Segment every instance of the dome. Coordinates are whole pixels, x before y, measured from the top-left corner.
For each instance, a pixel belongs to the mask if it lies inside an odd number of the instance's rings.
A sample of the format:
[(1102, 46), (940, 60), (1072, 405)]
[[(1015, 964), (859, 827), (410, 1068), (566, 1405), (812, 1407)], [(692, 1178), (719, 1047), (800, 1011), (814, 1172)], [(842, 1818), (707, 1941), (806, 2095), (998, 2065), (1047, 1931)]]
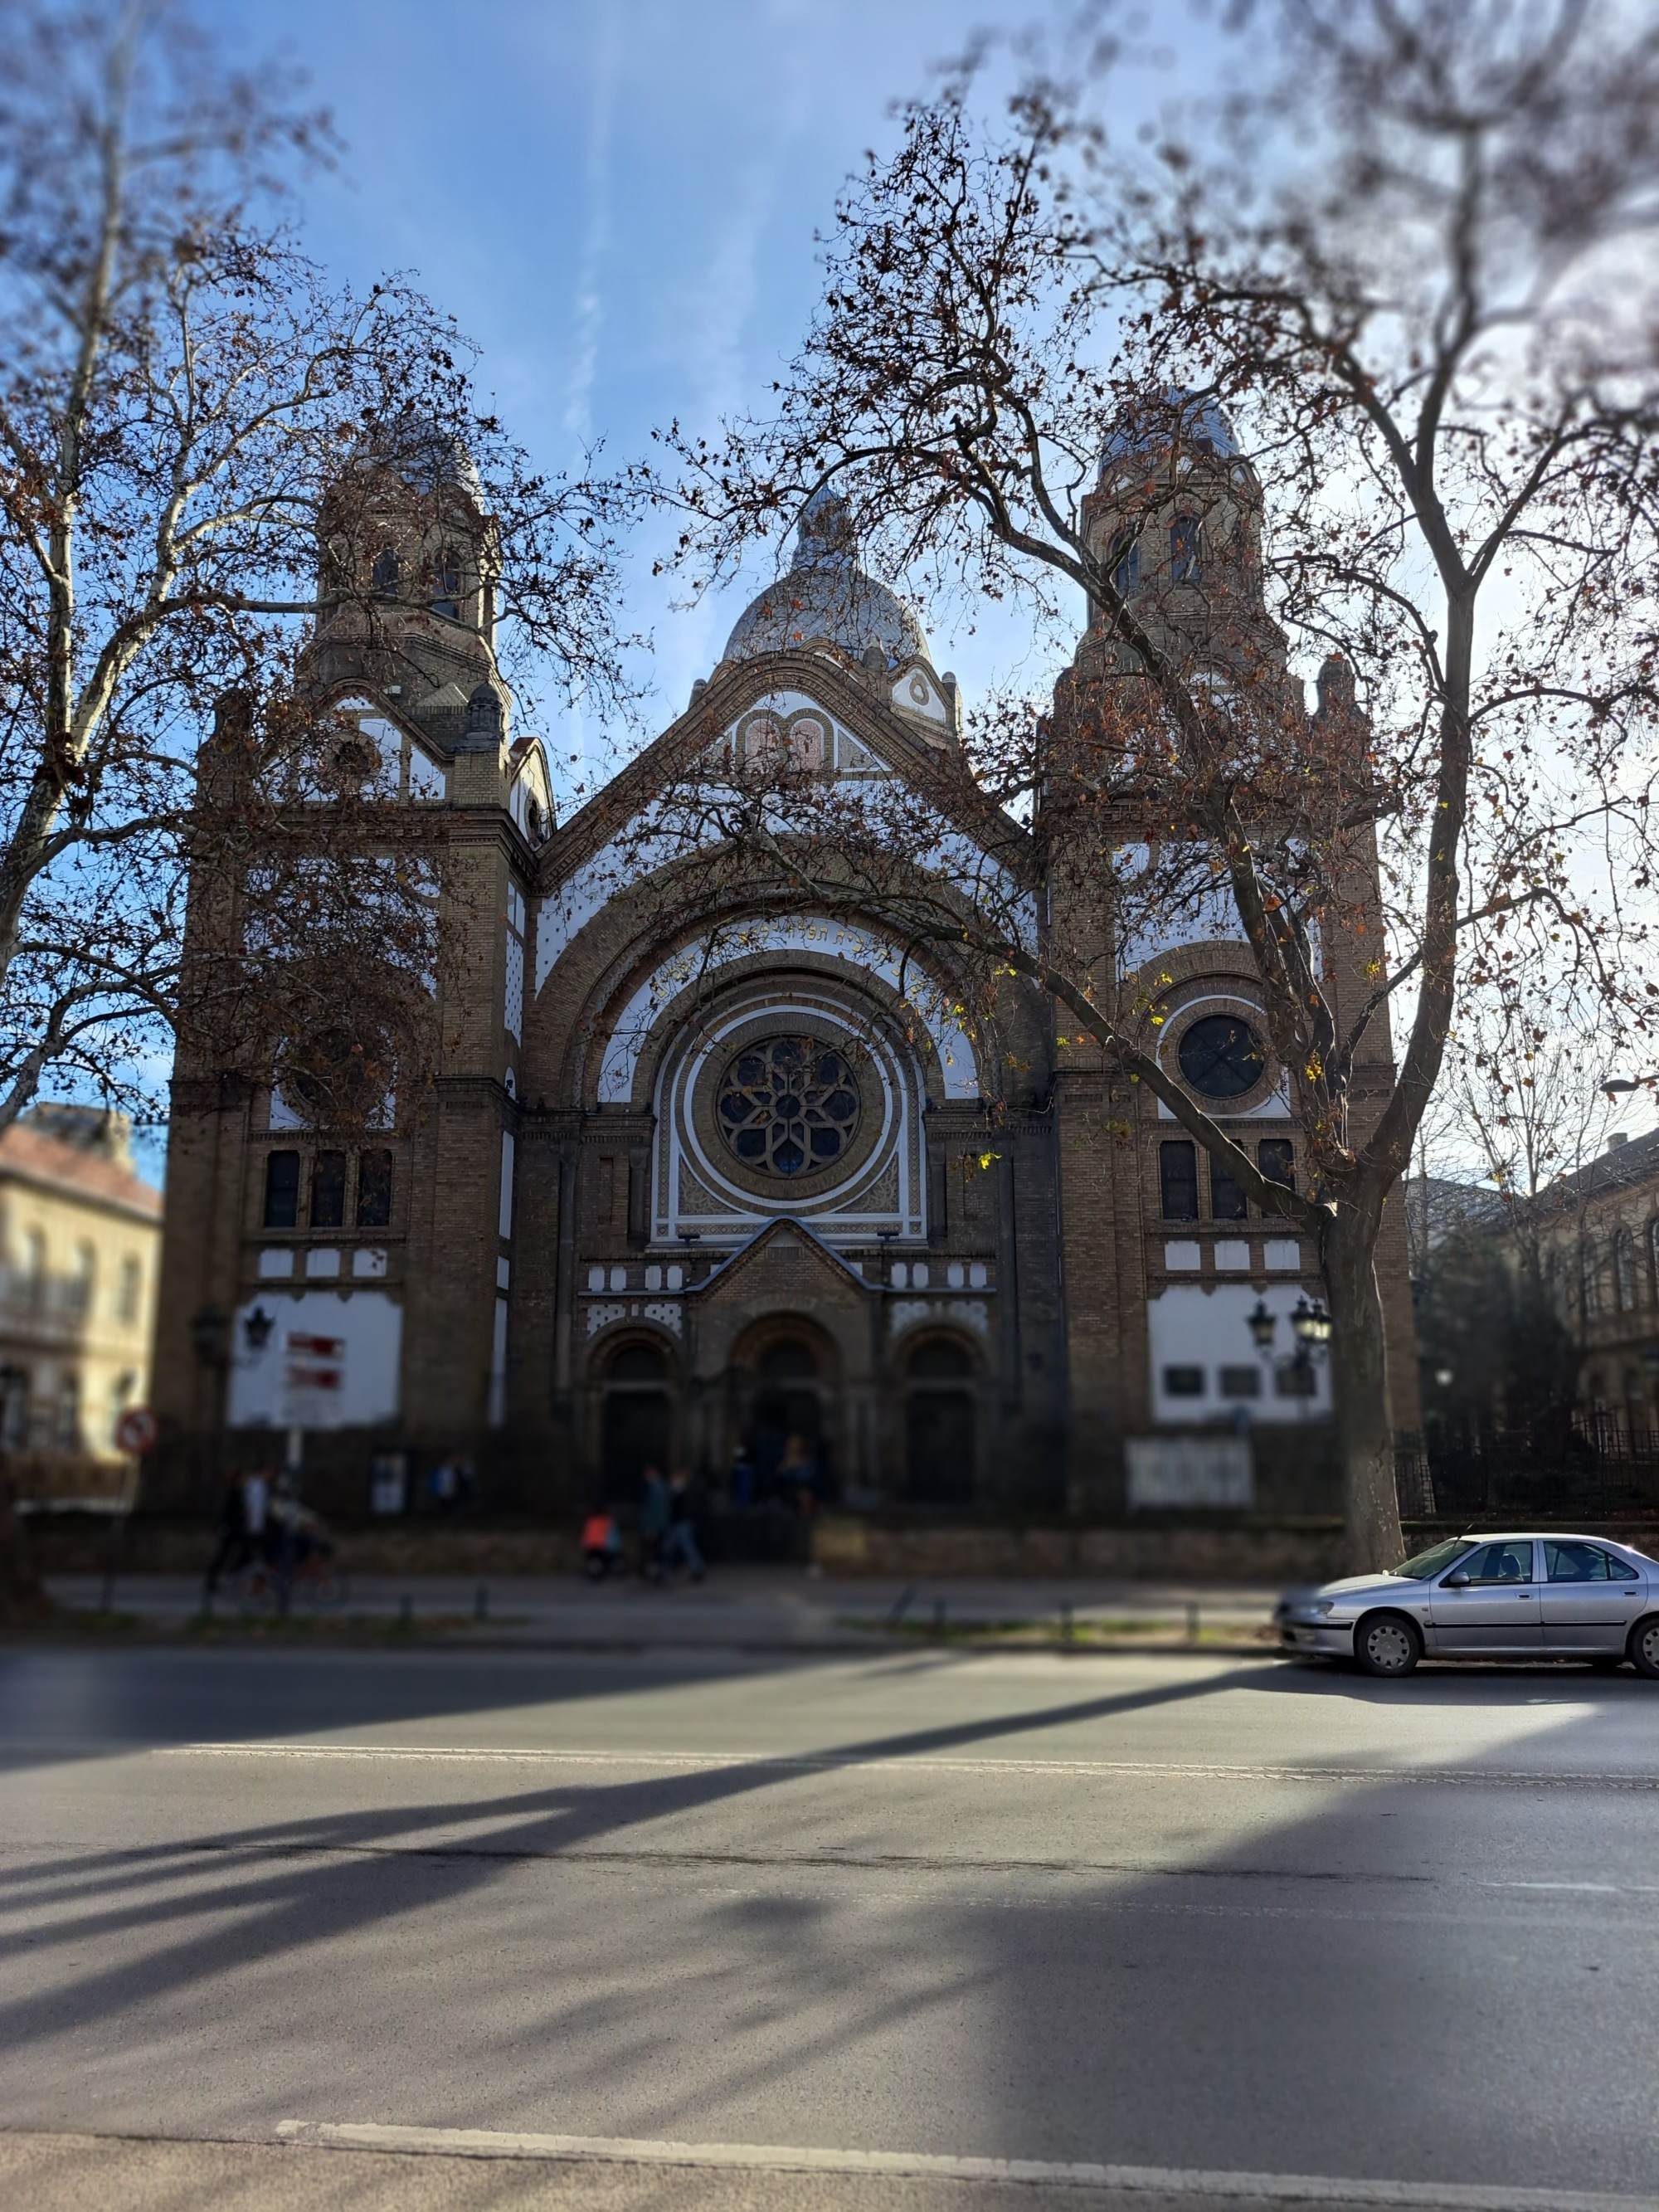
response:
[(1186, 446), (1229, 459), (1240, 457), (1237, 440), (1227, 417), (1214, 398), (1194, 395), (1174, 386), (1129, 412), (1103, 448), (1098, 475), (1103, 483), (1112, 464), (1138, 454), (1151, 453), (1171, 444), (1177, 429)]
[(825, 637), (860, 660), (873, 645), (884, 653), (890, 668), (914, 657), (929, 659), (927, 642), (915, 616), (891, 591), (861, 570), (847, 501), (828, 487), (823, 487), (806, 502), (799, 517), (794, 556), (789, 570), (750, 602), (730, 634), (723, 659), (739, 659), (787, 649)]

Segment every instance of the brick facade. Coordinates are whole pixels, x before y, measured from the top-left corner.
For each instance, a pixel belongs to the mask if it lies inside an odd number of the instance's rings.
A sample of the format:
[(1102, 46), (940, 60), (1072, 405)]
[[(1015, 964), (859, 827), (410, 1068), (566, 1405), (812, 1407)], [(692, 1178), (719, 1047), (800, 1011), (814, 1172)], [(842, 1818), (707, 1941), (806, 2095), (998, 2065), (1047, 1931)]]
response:
[[(346, 704), (404, 753), (413, 828), (444, 860), (439, 1056), (429, 1083), (351, 1137), (311, 1127), (276, 1088), (228, 1079), (186, 1033), (176, 1067), (156, 1400), (168, 1423), (155, 1497), (198, 1498), (226, 1456), (274, 1455), (287, 1429), (302, 1430), (307, 1484), (327, 1511), (361, 1512), (374, 1457), (404, 1454), (415, 1477), (443, 1453), (465, 1454), (498, 1505), (563, 1516), (602, 1492), (627, 1497), (647, 1458), (689, 1462), (718, 1481), (741, 1445), (768, 1470), (794, 1434), (844, 1504), (1112, 1515), (1123, 1510), (1126, 1437), (1252, 1429), (1262, 1501), (1306, 1510), (1334, 1508), (1327, 1383), (1293, 1395), (1255, 1352), (1242, 1316), (1261, 1294), (1282, 1309), (1317, 1282), (1315, 1258), (1278, 1221), (1217, 1219), (1202, 1173), (1194, 1220), (1165, 1221), (1160, 1154), (1176, 1126), (1089, 1048), (1060, 1045), (1048, 1000), (1011, 978), (974, 1043), (948, 1021), (949, 968), (925, 1005), (878, 924), (751, 907), (743, 933), (708, 951), (727, 914), (676, 910), (672, 852), (644, 868), (617, 839), (706, 748), (750, 744), (757, 720), (839, 775), (926, 779), (965, 839), (1006, 857), (1024, 833), (988, 809), (961, 765), (955, 681), (935, 674), (914, 620), (848, 565), (814, 567), (804, 550), (793, 628), (758, 601), (686, 713), (570, 821), (556, 827), (540, 748), (504, 731), (483, 590), (450, 617), (426, 610), (326, 629), (310, 658), (319, 701)], [(834, 1158), (769, 1182), (730, 1139), (722, 1100), (781, 1037), (839, 1058), (856, 1093)], [(1173, 1045), (1188, 1018), (1253, 1005), (1249, 957), (1224, 930), (1158, 952)], [(1417, 1425), (1403, 1234), (1391, 1221), (1382, 1255), (1401, 1427)], [(1295, 1138), (1279, 1072), (1268, 1066), (1235, 1123), (1251, 1142)], [(1072, 878), (1030, 887), (1032, 913), (1082, 930)], [(227, 1322), (226, 1362), (204, 1373), (191, 1321), (210, 1309)], [(1346, 946), (1330, 946), (1338, 1001), (1353, 1004)], [(1101, 959), (1120, 957), (1103, 918)]]

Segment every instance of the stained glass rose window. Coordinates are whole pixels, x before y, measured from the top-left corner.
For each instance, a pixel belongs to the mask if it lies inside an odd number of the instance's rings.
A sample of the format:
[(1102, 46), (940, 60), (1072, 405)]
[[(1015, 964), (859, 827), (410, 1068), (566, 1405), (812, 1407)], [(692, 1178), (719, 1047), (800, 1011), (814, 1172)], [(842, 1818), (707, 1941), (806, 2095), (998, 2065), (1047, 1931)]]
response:
[(839, 1052), (812, 1037), (783, 1036), (762, 1041), (737, 1054), (721, 1077), (715, 1103), (716, 1118), (726, 1140), (738, 1160), (757, 1172), (786, 1178), (829, 1165), (841, 1156), (856, 1132), (860, 1109), (857, 1081), (847, 1060)]

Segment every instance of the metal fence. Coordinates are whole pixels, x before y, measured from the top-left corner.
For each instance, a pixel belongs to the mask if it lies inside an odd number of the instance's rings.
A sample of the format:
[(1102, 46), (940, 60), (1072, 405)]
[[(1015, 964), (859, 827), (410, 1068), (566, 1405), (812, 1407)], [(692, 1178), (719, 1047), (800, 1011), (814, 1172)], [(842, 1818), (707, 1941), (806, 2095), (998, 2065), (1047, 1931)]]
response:
[(1555, 1521), (1580, 1517), (1650, 1519), (1659, 1515), (1659, 1435), (1623, 1433), (1595, 1439), (1577, 1432), (1548, 1438), (1492, 1428), (1457, 1435), (1431, 1431), (1425, 1437), (1402, 1437), (1396, 1442), (1396, 1474), (1401, 1510), (1407, 1517), (1470, 1517), (1503, 1514)]

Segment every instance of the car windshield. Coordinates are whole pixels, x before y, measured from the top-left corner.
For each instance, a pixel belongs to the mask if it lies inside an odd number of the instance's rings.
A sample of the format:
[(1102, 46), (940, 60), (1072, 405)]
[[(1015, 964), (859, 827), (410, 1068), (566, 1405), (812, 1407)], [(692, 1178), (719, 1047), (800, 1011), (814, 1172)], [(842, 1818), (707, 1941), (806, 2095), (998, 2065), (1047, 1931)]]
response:
[(1394, 1576), (1411, 1579), (1428, 1579), (1451, 1565), (1454, 1560), (1474, 1548), (1468, 1538), (1445, 1540), (1426, 1551), (1411, 1557), (1388, 1572)]

